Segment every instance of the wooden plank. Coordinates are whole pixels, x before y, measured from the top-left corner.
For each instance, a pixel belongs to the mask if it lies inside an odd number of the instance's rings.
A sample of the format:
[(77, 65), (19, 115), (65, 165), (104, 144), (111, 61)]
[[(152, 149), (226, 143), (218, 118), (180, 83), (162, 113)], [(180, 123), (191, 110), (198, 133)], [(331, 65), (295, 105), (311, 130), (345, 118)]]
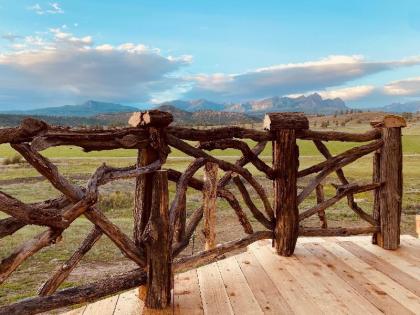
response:
[(116, 304), (118, 300), (118, 295), (115, 295), (88, 305), (87, 306), (83, 314), (84, 315), (112, 315), (114, 312)]
[(294, 312), (288, 304), (286, 300), (277, 289), (275, 285), (252, 253), (248, 251), (248, 252), (235, 256), (236, 259), (239, 264), (240, 268), (248, 283), (248, 285), (265, 315), (266, 314), (291, 314)]
[(234, 256), (226, 259), (222, 260), (217, 263), (233, 310), (235, 314), (263, 314), (263, 312), (252, 292), (248, 285), (247, 281), (242, 273), (242, 272)]
[(273, 282), (279, 291), (283, 295), (295, 314), (322, 314), (322, 312), (312, 299), (303, 289), (294, 277), (286, 270), (282, 266), (278, 256), (269, 251), (264, 250), (264, 246), (258, 246), (255, 243), (249, 247), (250, 249)]
[(420, 259), (420, 239), (412, 239), (406, 238), (408, 239), (403, 239), (402, 244), (407, 247), (407, 250), (409, 250), (411, 255), (412, 257), (413, 255), (416, 259)]
[(320, 243), (326, 241), (321, 237), (299, 237), (297, 243), (297, 244), (312, 243)]
[(419, 297), (420, 297), (420, 283), (418, 280), (377, 256), (372, 254), (356, 244), (352, 242), (339, 242), (338, 244), (346, 249), (356, 256), (364, 261), (374, 268), (380, 271), (398, 283), (405, 287)]
[(174, 286), (174, 304), (175, 314), (184, 314), (199, 315), (203, 314), (203, 308), (200, 293), (200, 289), (197, 275), (197, 271), (198, 270), (194, 269), (187, 272), (180, 274), (175, 275)]
[(298, 246), (295, 251), (296, 257), (304, 264), (305, 268), (314, 275), (317, 279), (316, 283), (322, 283), (341, 301), (345, 304), (348, 310), (347, 314), (353, 314), (357, 315), (362, 314), (383, 314), (380, 311), (342, 279), (306, 249), (302, 246)]
[(138, 296), (138, 289), (134, 289), (120, 294), (115, 308), (114, 315), (140, 315), (142, 312), (144, 307), (144, 303)]
[(358, 273), (352, 268), (346, 264), (338, 257), (334, 255), (324, 247), (320, 244), (313, 243), (311, 244), (304, 244), (303, 246), (319, 259), (358, 292), (361, 294), (381, 311), (385, 313), (398, 314), (413, 314), (409, 310), (392, 298), (378, 287), (373, 284), (364, 277)]
[(202, 299), (203, 304), (204, 314), (234, 314), (227, 294), (225, 288), (224, 284), (219, 271), (217, 264), (213, 263), (199, 268), (197, 271)]
[(418, 280), (420, 280), (420, 267), (419, 260), (415, 258), (410, 255), (409, 250), (405, 244), (401, 244), (399, 248), (394, 251), (384, 250), (381, 248), (372, 244), (366, 240), (361, 241), (353, 242), (371, 253), (388, 262), (396, 267), (401, 270), (414, 277)]
[(69, 311), (65, 313), (62, 313), (62, 315), (82, 315), (84, 312), (87, 306), (85, 304), (85, 306)]
[[(302, 262), (296, 258), (296, 252), (294, 257), (285, 257), (277, 256), (281, 266), (285, 268), (297, 281), (308, 295), (312, 298), (314, 303), (318, 305), (318, 306), (324, 314), (332, 314), (343, 313), (345, 314), (349, 312), (345, 304), (340, 301), (327, 286), (325, 286), (319, 278), (312, 274)], [(263, 245), (262, 250), (275, 254), (272, 248)]]
[(373, 268), (368, 264), (340, 246), (341, 243), (330, 243), (322, 245), (332, 253), (340, 258), (358, 273), (363, 276), (386, 293), (392, 297), (414, 313), (420, 312), (420, 299), (410, 291), (408, 290), (379, 271)]

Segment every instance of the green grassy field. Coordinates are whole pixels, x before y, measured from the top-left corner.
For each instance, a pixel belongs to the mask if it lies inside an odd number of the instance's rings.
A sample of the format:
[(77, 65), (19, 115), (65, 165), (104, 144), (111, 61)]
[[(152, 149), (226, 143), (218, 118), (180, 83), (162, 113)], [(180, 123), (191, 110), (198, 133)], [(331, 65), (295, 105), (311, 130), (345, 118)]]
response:
[[(43, 281), (74, 252), (93, 226), (86, 218), (80, 217), (65, 231), (62, 242), (42, 250), (27, 260), (7, 281), (0, 286), (0, 306), (36, 294), (36, 290)], [(112, 166), (121, 167), (136, 163), (136, 150), (120, 150), (85, 153), (78, 148), (61, 147), (49, 149), (41, 153), (53, 160), (62, 174), (74, 183), (84, 185), (92, 172), (104, 162)], [(67, 287), (92, 281), (134, 267), (106, 237), (102, 237), (92, 250), (88, 253), (79, 266), (61, 287)], [(420, 210), (420, 136), (411, 130), (403, 139), (404, 163), (404, 191), (402, 225), (402, 232), (414, 234), (414, 214)], [(0, 165), (0, 190), (12, 195), (25, 202), (39, 201), (60, 195), (55, 189), (27, 164)], [(128, 235), (132, 235), (132, 213), (134, 180), (122, 180), (103, 186), (101, 190), (100, 206), (108, 217)], [(222, 242), (240, 237), (243, 233), (232, 209), (222, 200), (218, 201), (217, 221), (224, 223), (217, 226), (217, 241)], [(358, 226), (364, 223), (351, 211), (344, 200), (326, 210), (329, 226)], [(368, 155), (343, 169), (350, 182), (367, 183), (372, 181), (372, 156)], [(20, 230), (13, 235), (0, 240), (0, 257), (5, 258), (20, 244), (39, 233), (44, 228), (29, 226)], [(300, 168), (304, 168), (324, 160), (310, 141), (300, 141)], [(184, 170), (191, 159), (174, 149), (164, 167)], [(357, 203), (370, 214), (372, 206), (372, 193), (368, 192), (356, 195)], [(188, 189), (188, 212), (193, 211), (201, 202), (201, 193)], [(202, 233), (199, 225), (194, 237), (194, 245), (185, 250), (185, 254), (189, 255), (202, 249)], [(272, 184), (251, 166), (247, 167), (253, 173), (266, 189), (272, 200)], [(327, 144), (334, 155), (355, 145), (351, 143), (331, 142)], [(214, 154), (234, 163), (239, 153), (234, 150), (215, 151)], [(338, 183), (336, 176), (332, 174), (325, 182), (325, 190), (327, 199), (335, 194), (335, 189), (329, 183)], [(13, 150), (8, 145), (0, 145), (0, 158), (14, 156)], [(311, 195), (300, 207), (301, 212), (315, 204), (315, 196)], [(271, 163), (271, 146), (269, 143), (261, 156), (267, 163)], [(318, 218), (314, 216), (303, 222), (309, 226), (319, 226)], [(255, 193), (250, 189), (251, 195), (256, 202), (257, 206), (262, 207)], [(261, 227), (250, 215), (247, 210), (250, 219), (256, 230)], [(239, 192), (231, 185), (227, 187), (239, 197)], [(176, 186), (171, 182), (170, 191), (172, 198)], [(300, 186), (305, 185), (309, 180), (305, 178), (299, 181)], [(241, 205), (246, 209), (245, 204), (240, 200)], [(0, 213), (0, 219), (7, 217)], [(200, 171), (197, 176), (203, 176)]]

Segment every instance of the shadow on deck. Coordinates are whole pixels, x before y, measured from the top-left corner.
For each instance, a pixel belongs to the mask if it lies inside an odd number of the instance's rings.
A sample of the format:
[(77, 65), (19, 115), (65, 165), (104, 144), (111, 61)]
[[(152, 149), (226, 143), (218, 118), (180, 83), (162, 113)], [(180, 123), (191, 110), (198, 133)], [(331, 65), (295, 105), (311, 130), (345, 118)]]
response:
[(176, 314), (310, 314), (420, 314), (420, 240), (409, 236), (401, 236), (401, 247), (394, 251), (387, 251), (370, 243), (371, 236), (358, 236), (341, 238), (299, 238), (294, 257), (287, 258), (276, 255), (268, 240), (255, 243), (249, 247), (247, 252), (175, 276), (173, 308), (162, 311), (152, 311), (144, 309), (142, 301), (138, 299), (136, 289), (81, 307), (65, 314), (69, 315)]

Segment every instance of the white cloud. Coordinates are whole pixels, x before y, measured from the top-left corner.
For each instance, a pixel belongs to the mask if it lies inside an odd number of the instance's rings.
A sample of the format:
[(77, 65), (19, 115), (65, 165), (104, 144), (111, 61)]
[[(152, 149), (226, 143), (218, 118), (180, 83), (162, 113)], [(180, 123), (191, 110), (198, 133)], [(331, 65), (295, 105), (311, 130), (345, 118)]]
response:
[(420, 77), (412, 77), (414, 78), (409, 78), (402, 80), (394, 81), (384, 86), (384, 93), (389, 95), (404, 96), (420, 96)]
[(61, 8), (59, 3), (55, 2), (51, 3), (50, 2), (46, 8), (41, 7), (41, 5), (37, 3), (26, 8), (29, 10), (34, 12), (39, 15), (54, 14), (63, 14), (64, 12), (65, 11)]
[[(212, 99), (235, 101), (240, 101), (255, 98), (269, 97), (275, 95), (280, 95), (302, 93), (309, 91), (323, 90), (333, 87), (337, 87), (346, 83), (371, 74), (406, 66), (416, 65), (420, 64), (420, 57), (393, 61), (384, 61), (376, 62), (366, 61), (361, 55), (343, 56), (336, 56), (334, 55), (320, 60), (297, 63), (283, 64), (266, 67), (243, 73), (237, 74), (225, 74), (221, 73), (212, 75), (202, 74), (190, 77), (189, 79), (195, 82), (195, 86), (188, 94), (189, 97), (206, 97)], [(355, 93), (355, 90), (346, 92), (351, 92)], [(345, 94), (346, 90), (341, 93)]]
[(371, 85), (360, 85), (362, 86), (357, 86), (341, 88), (332, 90), (322, 91), (318, 91), (317, 93), (321, 95), (324, 99), (327, 98), (333, 99), (336, 98), (340, 98), (344, 100), (345, 101), (352, 101), (360, 99), (365, 97), (369, 95), (375, 91), (375, 87)]
[(13, 51), (0, 52), (0, 108), (5, 109), (12, 104), (29, 106), (59, 104), (67, 102), (75, 103), (89, 99), (93, 99), (131, 103), (147, 101), (158, 93), (173, 89), (178, 84), (180, 80), (170, 75), (191, 63), (190, 57), (168, 57), (161, 54), (158, 49), (148, 47), (144, 45), (129, 43), (116, 46), (106, 44), (95, 46), (91, 36), (79, 37), (58, 29), (51, 29), (51, 39), (34, 36), (27, 36), (22, 44)]

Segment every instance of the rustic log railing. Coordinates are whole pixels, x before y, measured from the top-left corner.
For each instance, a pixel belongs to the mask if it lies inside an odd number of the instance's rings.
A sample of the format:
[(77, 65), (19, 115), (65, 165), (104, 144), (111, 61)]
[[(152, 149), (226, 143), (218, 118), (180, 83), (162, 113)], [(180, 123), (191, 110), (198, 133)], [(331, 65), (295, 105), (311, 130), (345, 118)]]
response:
[[(173, 273), (216, 261), (227, 253), (244, 247), (260, 239), (272, 239), (278, 253), (285, 256), (292, 255), (299, 235), (312, 236), (345, 235), (373, 233), (373, 242), (386, 249), (396, 249), (399, 243), (402, 190), (402, 166), (401, 129), (406, 122), (398, 116), (386, 116), (381, 122), (374, 122), (372, 131), (359, 134), (328, 131), (311, 131), (306, 117), (299, 113), (268, 113), (264, 121), (264, 131), (230, 127), (202, 130), (169, 126), (172, 121), (171, 114), (158, 111), (151, 111), (144, 113), (134, 113), (130, 120), (132, 127), (112, 130), (74, 129), (50, 126), (43, 122), (29, 118), (24, 120), (19, 127), (0, 129), (0, 144), (8, 143), (19, 153), (62, 194), (59, 198), (31, 204), (26, 204), (0, 191), (0, 210), (10, 216), (0, 221), (0, 237), (9, 236), (27, 225), (45, 226), (45, 230), (20, 246), (0, 262), (0, 284), (4, 282), (25, 260), (43, 248), (60, 241), (64, 230), (78, 217), (83, 215), (95, 225), (76, 251), (40, 288), (38, 297), (26, 299), (0, 308), (0, 314), (33, 314), (61, 307), (90, 301), (124, 290), (140, 286), (146, 305), (151, 308), (164, 308), (170, 306)], [(60, 174), (56, 166), (39, 152), (51, 147), (64, 145), (78, 146), (86, 150), (138, 149), (138, 162), (130, 167), (116, 168), (103, 165), (96, 170), (85, 187), (73, 184)], [(124, 255), (138, 265), (137, 269), (85, 285), (56, 291), (85, 255), (104, 234), (119, 248)], [(134, 215), (134, 236), (130, 237), (108, 219), (98, 206), (98, 190), (100, 186), (115, 180), (130, 178), (136, 179)], [(217, 215), (217, 198), (222, 198), (231, 206), (247, 237), (216, 245), (215, 219)], [(368, 226), (328, 228), (326, 209), (345, 197), (350, 207)], [(342, 168), (369, 153), (373, 153), (373, 183), (350, 183)], [(311, 140), (326, 160), (299, 171), (299, 150), (296, 139)], [(165, 163), (172, 147), (195, 159), (183, 172), (165, 168)], [(179, 255), (187, 247), (202, 218), (205, 241), (205, 249), (191, 256)], [(323, 141), (369, 142), (333, 156)], [(203, 203), (187, 218), (187, 187), (203, 192)], [(373, 190), (374, 202), (372, 214), (361, 208), (355, 200), (354, 194)], [(244, 165), (250, 163), (273, 183), (273, 204), (269, 199), (270, 194)], [(213, 149), (236, 149), (243, 154), (234, 164), (210, 154)], [(336, 195), (327, 199), (323, 190), (326, 178), (332, 173), (336, 174), (341, 184), (335, 185)], [(273, 165), (267, 165), (259, 156), (268, 142), (272, 141)], [(314, 215), (320, 216), (321, 228), (304, 226), (302, 221)], [(299, 205), (315, 191), (317, 204), (309, 208), (299, 209)], [(168, 181), (176, 182), (176, 192), (173, 200), (169, 200)], [(297, 180), (314, 174), (305, 186), (298, 190)], [(261, 201), (262, 209), (257, 204), (248, 189), (253, 189)], [(194, 177), (200, 168), (204, 168), (204, 180)], [(236, 194), (231, 191), (235, 188), (249, 212), (244, 210)], [(250, 223), (249, 214), (260, 224), (258, 230)], [(252, 149), (244, 139), (249, 139), (258, 143)]]

